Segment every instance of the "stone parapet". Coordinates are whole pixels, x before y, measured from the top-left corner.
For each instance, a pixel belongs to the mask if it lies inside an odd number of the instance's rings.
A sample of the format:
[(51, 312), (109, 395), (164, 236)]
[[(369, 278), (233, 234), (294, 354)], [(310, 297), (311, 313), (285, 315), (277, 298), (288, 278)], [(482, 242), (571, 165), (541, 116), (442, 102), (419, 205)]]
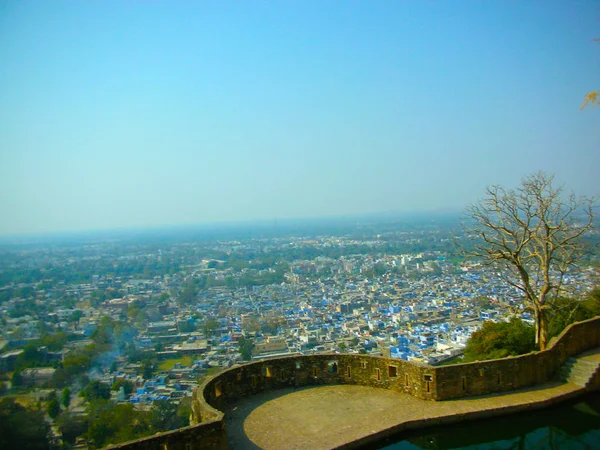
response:
[[(543, 351), (502, 359), (444, 366), (431, 366), (396, 359), (356, 354), (327, 354), (290, 356), (249, 363), (226, 370), (208, 379), (194, 393), (192, 409), (193, 426), (112, 447), (114, 449), (141, 450), (190, 450), (201, 449), (220, 450), (227, 448), (223, 410), (227, 403), (271, 389), (317, 385), (352, 384), (387, 389), (408, 394), (420, 399), (434, 401), (469, 397), (497, 392), (508, 391), (548, 382), (556, 377), (561, 366), (569, 358), (591, 349), (600, 347), (600, 317), (570, 325)], [(600, 387), (600, 374), (596, 373), (591, 384), (596, 388)]]

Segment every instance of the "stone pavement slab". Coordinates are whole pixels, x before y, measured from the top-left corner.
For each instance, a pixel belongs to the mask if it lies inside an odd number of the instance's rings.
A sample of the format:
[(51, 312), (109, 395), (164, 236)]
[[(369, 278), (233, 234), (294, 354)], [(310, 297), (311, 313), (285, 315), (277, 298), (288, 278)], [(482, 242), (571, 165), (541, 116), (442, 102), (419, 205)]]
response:
[(406, 394), (364, 386), (346, 385), (323, 386), (270, 391), (240, 400), (225, 411), (228, 445), (232, 449), (263, 449), (268, 450), (291, 449), (330, 449), (343, 446), (352, 441), (367, 444), (375, 433), (381, 438), (403, 430), (459, 421), (469, 418), (481, 418), (544, 406), (580, 394), (583, 388), (567, 383), (552, 383), (511, 392), (437, 402), (421, 400)]

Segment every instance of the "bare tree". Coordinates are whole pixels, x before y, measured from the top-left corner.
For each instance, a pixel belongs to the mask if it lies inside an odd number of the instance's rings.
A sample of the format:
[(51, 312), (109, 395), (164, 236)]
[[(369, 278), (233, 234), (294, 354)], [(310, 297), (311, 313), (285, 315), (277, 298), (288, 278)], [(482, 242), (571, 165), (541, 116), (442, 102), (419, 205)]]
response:
[(552, 301), (562, 293), (564, 276), (568, 270), (580, 262), (588, 250), (581, 237), (593, 228), (594, 200), (565, 194), (562, 187), (553, 188), (553, 176), (539, 172), (523, 179), (518, 189), (508, 190), (499, 186), (488, 186), (484, 198), (466, 210), (471, 222), (466, 225), (471, 235), (475, 234), (477, 239), (473, 250), (466, 252), (471, 256), (480, 258), (487, 264), (499, 265), (506, 272), (506, 281), (522, 293), (526, 307), (534, 312), (536, 329), (536, 343), (542, 350), (546, 348), (548, 341), (548, 320)]

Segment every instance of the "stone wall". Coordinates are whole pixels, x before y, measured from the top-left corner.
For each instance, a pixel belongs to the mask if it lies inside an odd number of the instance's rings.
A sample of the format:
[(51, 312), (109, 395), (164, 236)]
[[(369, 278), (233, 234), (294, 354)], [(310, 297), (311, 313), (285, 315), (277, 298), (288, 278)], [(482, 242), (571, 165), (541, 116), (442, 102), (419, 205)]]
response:
[[(110, 447), (114, 449), (141, 450), (193, 450), (200, 449), (219, 450), (227, 448), (223, 410), (226, 403), (267, 390), (288, 387), (334, 384), (353, 384), (393, 390), (409, 394), (424, 400), (443, 400), (511, 390), (550, 381), (555, 377), (560, 367), (568, 358), (593, 348), (600, 347), (600, 317), (571, 325), (557, 338), (553, 340), (547, 350), (504, 359), (436, 367), (395, 359), (352, 354), (326, 354), (285, 357), (250, 363), (231, 368), (207, 380), (194, 394), (192, 409), (192, 426), (143, 439)], [(592, 385), (600, 389), (600, 373), (596, 373)]]
[(168, 432), (161, 433), (153, 436), (112, 446), (107, 447), (108, 449), (131, 450), (220, 450), (227, 450), (227, 442), (224, 424), (223, 420), (218, 420), (198, 425), (191, 426)]
[[(217, 410), (222, 409), (226, 403), (267, 390), (288, 387), (297, 387), (311, 385), (342, 384), (354, 384), (382, 388), (410, 394), (423, 399), (434, 400), (434, 373), (429, 366), (421, 365), (396, 359), (349, 354), (320, 354), (318, 355), (285, 357), (250, 363), (228, 369), (210, 380), (201, 388), (207, 403)], [(195, 416), (195, 420), (202, 421), (202, 408), (198, 406), (199, 414)], [(424, 381), (427, 375), (429, 381)]]
[(286, 357), (251, 363), (229, 369), (210, 380), (202, 389), (206, 401), (212, 408), (203, 413), (198, 409), (196, 420), (216, 419), (215, 411), (223, 408), (224, 404), (262, 391), (284, 387), (329, 384), (357, 384), (403, 392), (425, 400), (443, 400), (511, 390), (547, 382), (555, 377), (560, 367), (569, 357), (577, 355), (586, 350), (600, 346), (600, 317), (570, 325), (558, 338), (553, 340), (548, 350), (502, 359), (446, 366), (431, 366), (395, 359), (352, 354), (326, 354)]
[(559, 369), (568, 359), (592, 348), (600, 347), (600, 316), (596, 318), (573, 324), (564, 330), (562, 334), (551, 341), (550, 346), (544, 351), (502, 359), (447, 366), (433, 367), (436, 381), (434, 399), (443, 400), (511, 390), (547, 382), (555, 378)]

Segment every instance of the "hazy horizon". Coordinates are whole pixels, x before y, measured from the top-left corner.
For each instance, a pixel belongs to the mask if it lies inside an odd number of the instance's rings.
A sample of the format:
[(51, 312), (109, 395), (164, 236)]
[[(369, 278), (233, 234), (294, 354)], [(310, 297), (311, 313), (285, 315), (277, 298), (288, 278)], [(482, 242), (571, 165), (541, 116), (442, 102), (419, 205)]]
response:
[(103, 239), (107, 237), (118, 235), (122, 236), (176, 234), (210, 235), (211, 239), (224, 239), (231, 233), (263, 232), (272, 237), (278, 234), (300, 236), (304, 234), (311, 235), (317, 235), (316, 231), (321, 231), (339, 226), (346, 228), (359, 228), (363, 226), (380, 226), (388, 224), (421, 224), (435, 222), (459, 221), (464, 211), (432, 210), (430, 211), (413, 211), (409, 212), (385, 211), (376, 213), (354, 214), (331, 216), (297, 218), (244, 220), (197, 223), (166, 224), (150, 226), (130, 226), (75, 230), (70, 229), (49, 231), (12, 233), (0, 234), (0, 244), (12, 243), (20, 241), (27, 242), (42, 242), (47, 240), (76, 238)]
[(600, 46), (592, 40), (600, 37), (600, 3), (592, 1), (504, 2), (455, 1), (321, 2), (133, 2), (59, 1), (0, 2), (0, 189), (0, 235), (261, 221), (331, 218), (369, 214), (459, 211), (482, 196), (487, 185), (496, 184), (514, 188), (522, 177), (540, 170), (556, 174), (556, 182), (581, 195), (600, 196), (600, 108), (579, 111), (585, 93), (600, 89)]

